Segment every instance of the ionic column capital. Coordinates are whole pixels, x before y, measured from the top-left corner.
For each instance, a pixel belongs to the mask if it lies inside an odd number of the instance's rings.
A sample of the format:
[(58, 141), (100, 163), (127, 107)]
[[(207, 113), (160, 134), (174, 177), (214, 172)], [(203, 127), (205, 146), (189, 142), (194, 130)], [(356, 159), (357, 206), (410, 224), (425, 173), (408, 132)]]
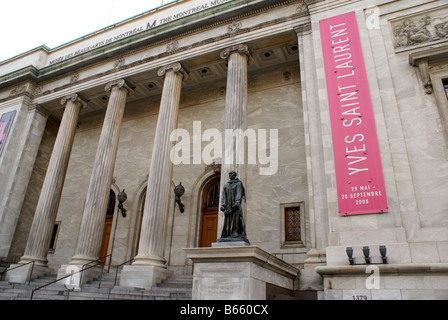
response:
[(225, 60), (228, 60), (231, 54), (234, 53), (238, 53), (247, 56), (249, 64), (253, 63), (253, 58), (251, 54), (247, 45), (245, 44), (239, 44), (227, 48), (222, 51), (221, 50), (220, 57)]
[(119, 89), (123, 88), (127, 90), (128, 92), (128, 96), (132, 96), (135, 92), (133, 88), (123, 79), (118, 79), (120, 80), (115, 80), (110, 82), (106, 84), (105, 89), (105, 91), (109, 92), (111, 91), (113, 87), (118, 87)]
[(189, 79), (189, 76), (187, 68), (185, 67), (180, 63), (174, 63), (161, 67), (158, 71), (158, 76), (163, 77), (168, 71), (172, 71), (176, 73), (181, 73), (183, 77), (183, 81), (185, 81)]
[(61, 99), (61, 104), (65, 106), (66, 105), (68, 101), (70, 101), (74, 103), (79, 103), (81, 104), (81, 108), (85, 108), (87, 104), (88, 103), (77, 94), (72, 94), (66, 96)]

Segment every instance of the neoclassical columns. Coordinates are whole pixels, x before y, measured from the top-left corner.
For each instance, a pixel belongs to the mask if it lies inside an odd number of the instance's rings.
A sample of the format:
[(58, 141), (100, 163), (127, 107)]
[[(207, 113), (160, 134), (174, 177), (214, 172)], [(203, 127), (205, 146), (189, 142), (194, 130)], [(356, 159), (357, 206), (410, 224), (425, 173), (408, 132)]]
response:
[(177, 127), (177, 121), (179, 106), (182, 80), (188, 80), (188, 75), (180, 63), (174, 63), (161, 68), (158, 72), (158, 76), (165, 76), (157, 126), (148, 181), (148, 191), (146, 197), (138, 254), (133, 265), (147, 265), (165, 268), (164, 249), (165, 230), (171, 190), (172, 163), (170, 157), (170, 153), (172, 145), (170, 141), (170, 135)]
[(47, 265), (47, 254), (58, 209), (65, 178), (71, 152), (80, 111), (86, 104), (77, 94), (73, 94), (62, 99), (61, 104), (65, 105), (65, 109), (50, 160), (35, 214), (24, 255), (21, 259), (20, 263), (25, 263), (33, 261), (40, 265)]
[(170, 197), (172, 191), (171, 187), (172, 165), (170, 154), (171, 149), (170, 134), (176, 129), (182, 81), (188, 79), (188, 74), (179, 62), (160, 68), (157, 75), (165, 77), (155, 137), (148, 181), (148, 185), (142, 223), (138, 253), (133, 264), (129, 266), (125, 266), (121, 274), (120, 286), (134, 286), (148, 289), (167, 277), (166, 264), (164, 257), (166, 223)]
[(121, 79), (107, 84), (105, 89), (110, 92), (110, 97), (102, 130), (98, 147), (84, 209), (76, 251), (71, 264), (84, 264), (99, 258), (99, 254), (104, 226), (106, 212), (112, 178), (116, 157), (123, 115), (125, 107), (126, 98), (135, 92), (128, 86), (125, 80)]
[[(221, 58), (227, 60), (228, 68), (225, 113), (225, 134), (223, 150), (223, 158), (221, 172), (221, 188), (226, 184), (229, 179), (228, 173), (231, 171), (236, 171), (240, 180), (246, 185), (247, 151), (236, 149), (240, 144), (234, 142), (245, 138), (240, 136), (246, 131), (247, 125), (246, 121), (247, 113), (247, 87), (248, 65), (253, 62), (247, 45), (243, 44), (239, 44), (225, 49), (221, 53)], [(218, 240), (221, 236), (221, 233), (224, 221), (224, 215), (220, 212), (218, 220)], [(244, 156), (239, 159), (240, 155)]]

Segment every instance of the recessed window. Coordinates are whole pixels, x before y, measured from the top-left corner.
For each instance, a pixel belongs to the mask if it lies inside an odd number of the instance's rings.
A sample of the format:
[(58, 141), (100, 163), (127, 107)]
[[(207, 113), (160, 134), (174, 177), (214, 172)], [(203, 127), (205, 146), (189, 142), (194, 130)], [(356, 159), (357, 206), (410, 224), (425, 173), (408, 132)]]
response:
[(301, 241), (301, 237), (300, 210), (300, 206), (295, 207), (285, 208), (285, 241), (288, 242), (292, 241), (296, 242), (297, 241)]
[(54, 253), (55, 249), (56, 249), (56, 245), (58, 234), (60, 227), (60, 222), (56, 222), (53, 228), (52, 235), (49, 248), (49, 253)]
[(304, 202), (296, 202), (294, 203), (289, 203), (281, 204), (282, 233), (282, 246), (304, 246), (305, 239), (304, 220)]
[(448, 79), (444, 79), (443, 81), (442, 79), (443, 85), (447, 99), (448, 99)]

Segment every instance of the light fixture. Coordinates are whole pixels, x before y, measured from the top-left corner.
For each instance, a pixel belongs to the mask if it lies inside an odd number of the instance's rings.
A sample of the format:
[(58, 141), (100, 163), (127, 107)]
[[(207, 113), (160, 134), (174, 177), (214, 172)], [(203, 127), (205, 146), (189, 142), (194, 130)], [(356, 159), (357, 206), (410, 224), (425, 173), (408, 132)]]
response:
[(365, 262), (368, 264), (370, 264), (370, 248), (368, 246), (364, 246), (362, 250), (365, 258)]
[(119, 201), (118, 207), (121, 212), (122, 216), (125, 217), (126, 217), (126, 212), (128, 211), (124, 208), (123, 204), (127, 199), (127, 193), (126, 195), (124, 188), (123, 191), (119, 192), (117, 196), (118, 201)]
[(350, 265), (357, 265), (380, 264), (386, 264), (388, 263), (387, 258), (387, 250), (386, 246), (382, 245), (380, 246), (379, 247), (379, 252), (381, 256), (370, 256), (370, 247), (368, 246), (363, 246), (362, 249), (363, 257), (361, 256), (354, 256), (354, 251), (353, 247), (346, 247), (346, 252)]
[(184, 194), (185, 193), (185, 189), (180, 182), (180, 184), (174, 188), (175, 198), (176, 203), (179, 205), (180, 212), (183, 213), (184, 213), (184, 209), (185, 207), (183, 203), (181, 202), (181, 198)]
[(346, 251), (350, 264), (354, 264), (353, 253), (353, 249), (352, 247), (348, 247), (347, 246)]
[(385, 264), (389, 263), (387, 261), (387, 250), (386, 246), (382, 245), (379, 248), (379, 249), (383, 263)]

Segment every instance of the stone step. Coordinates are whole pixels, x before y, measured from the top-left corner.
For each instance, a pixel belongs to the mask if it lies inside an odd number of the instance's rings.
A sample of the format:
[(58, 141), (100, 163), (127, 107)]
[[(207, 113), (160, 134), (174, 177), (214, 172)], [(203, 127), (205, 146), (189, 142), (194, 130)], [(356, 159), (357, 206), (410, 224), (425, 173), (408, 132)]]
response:
[[(125, 288), (114, 285), (115, 277), (115, 272), (111, 273), (104, 273), (101, 282), (97, 279), (83, 285), (80, 290), (72, 291), (69, 292), (64, 284), (54, 283), (47, 286), (34, 292), (33, 296), (33, 300), (191, 300), (193, 277), (190, 275), (173, 275), (150, 290), (146, 290), (137, 288)], [(37, 279), (32, 280), (30, 284), (15, 284), (4, 281), (0, 282), (0, 300), (30, 300), (32, 290), (56, 280), (57, 274), (49, 274)]]
[(103, 299), (107, 300), (109, 297), (109, 292), (96, 292), (76, 291), (71, 291), (69, 294), (69, 300), (73, 300), (78, 299), (84, 300)]
[(192, 288), (193, 283), (191, 282), (179, 282), (171, 281), (169, 282), (163, 282), (159, 284), (157, 284), (157, 287), (179, 287), (188, 288)]
[(103, 287), (99, 288), (96, 286), (85, 286), (85, 285), (81, 287), (81, 292), (92, 293), (109, 293), (111, 290), (111, 288), (107, 288)]
[(12, 294), (7, 292), (0, 292), (0, 300), (15, 300), (17, 296), (16, 294)]

